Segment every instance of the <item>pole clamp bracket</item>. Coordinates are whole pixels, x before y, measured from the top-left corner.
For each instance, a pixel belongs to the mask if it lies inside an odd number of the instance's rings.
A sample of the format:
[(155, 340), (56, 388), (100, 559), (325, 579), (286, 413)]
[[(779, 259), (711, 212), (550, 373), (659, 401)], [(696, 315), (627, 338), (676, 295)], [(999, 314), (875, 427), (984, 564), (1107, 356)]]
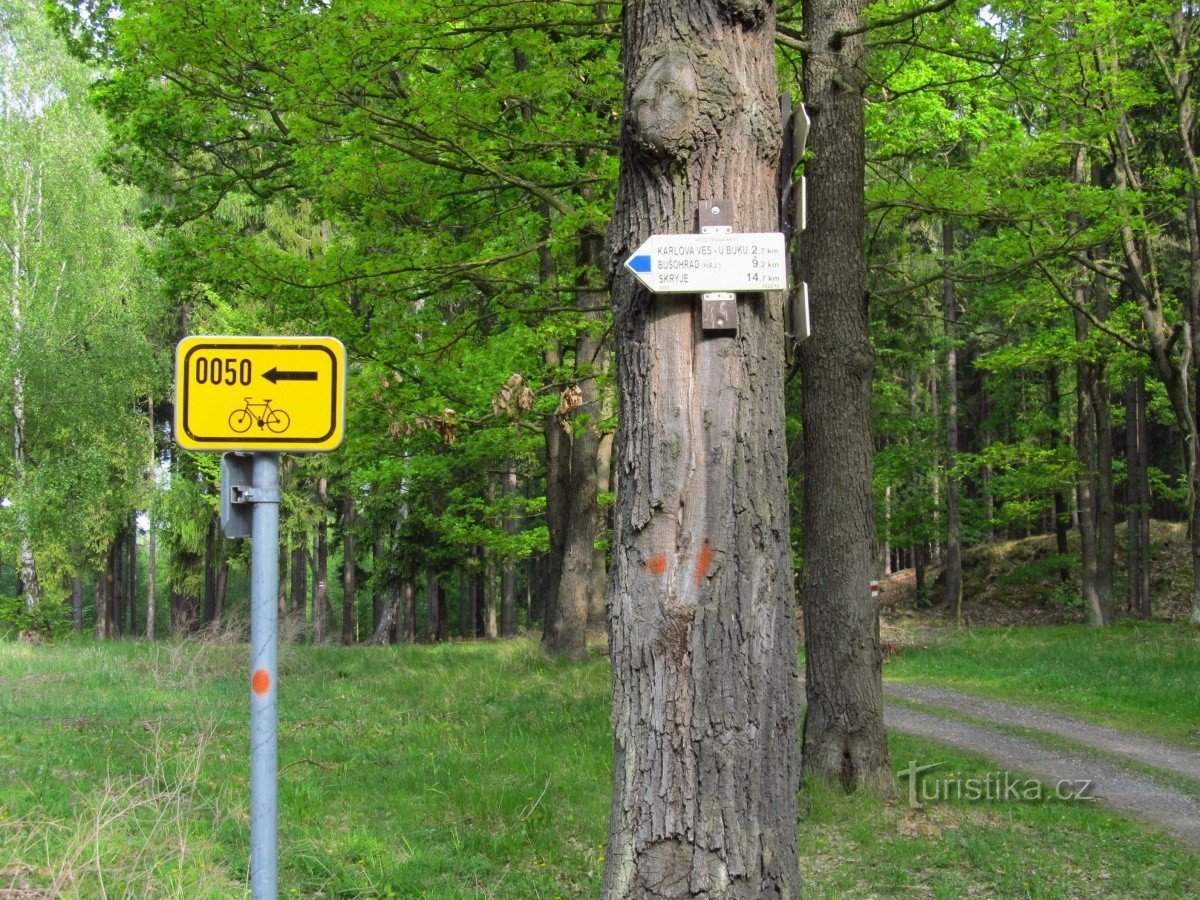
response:
[(277, 489), (268, 489), (256, 488), (251, 486), (233, 485), (231, 489), (231, 495), (230, 502), (235, 505), (250, 504), (279, 504), (281, 499), (281, 492)]

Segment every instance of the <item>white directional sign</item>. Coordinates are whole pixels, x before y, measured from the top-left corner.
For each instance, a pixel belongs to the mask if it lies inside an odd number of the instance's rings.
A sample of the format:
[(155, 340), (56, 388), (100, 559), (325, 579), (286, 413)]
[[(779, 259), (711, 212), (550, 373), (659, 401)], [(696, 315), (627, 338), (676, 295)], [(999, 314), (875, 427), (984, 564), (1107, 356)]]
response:
[(625, 261), (625, 266), (643, 284), (654, 293), (751, 292), (787, 290), (786, 242), (782, 233), (703, 234), (652, 235)]

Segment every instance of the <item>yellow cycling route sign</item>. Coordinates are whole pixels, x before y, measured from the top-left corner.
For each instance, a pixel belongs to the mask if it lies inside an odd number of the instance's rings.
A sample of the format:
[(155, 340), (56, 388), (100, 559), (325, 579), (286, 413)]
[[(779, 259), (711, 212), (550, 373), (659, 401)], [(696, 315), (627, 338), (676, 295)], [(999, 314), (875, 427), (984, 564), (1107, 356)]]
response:
[(315, 452), (332, 450), (340, 445), (344, 436), (345, 404), (345, 348), (333, 337), (277, 337), (191, 336), (181, 341), (176, 348), (175, 395), (175, 435), (180, 447), (193, 450), (241, 450)]

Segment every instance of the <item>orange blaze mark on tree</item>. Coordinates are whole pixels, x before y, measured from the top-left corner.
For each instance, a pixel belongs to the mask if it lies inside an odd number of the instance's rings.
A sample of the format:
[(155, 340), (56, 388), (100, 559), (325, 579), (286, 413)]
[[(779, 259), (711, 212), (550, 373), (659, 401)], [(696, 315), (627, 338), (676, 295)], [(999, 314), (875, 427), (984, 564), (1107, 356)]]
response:
[(667, 565), (665, 555), (659, 554), (650, 559), (646, 564), (647, 570), (653, 574), (657, 575), (661, 575), (665, 573)]
[(700, 550), (697, 563), (696, 574), (696, 580), (699, 584), (709, 571), (713, 555), (713, 551), (709, 543), (705, 541)]
[(258, 669), (253, 673), (252, 680), (252, 689), (255, 694), (260, 696), (265, 694), (270, 690), (271, 680), (269, 673), (262, 669)]

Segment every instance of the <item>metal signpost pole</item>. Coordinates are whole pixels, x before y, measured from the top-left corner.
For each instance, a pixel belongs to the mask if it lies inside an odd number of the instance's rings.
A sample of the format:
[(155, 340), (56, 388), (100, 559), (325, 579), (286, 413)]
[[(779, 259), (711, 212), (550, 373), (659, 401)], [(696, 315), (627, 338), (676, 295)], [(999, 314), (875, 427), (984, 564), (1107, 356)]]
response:
[(174, 432), (177, 444), (191, 451), (226, 451), (221, 458), (220, 523), (226, 538), (251, 538), (250, 729), (250, 885), (252, 900), (276, 900), (278, 895), (277, 670), (279, 554), (279, 452), (329, 452), (342, 444), (345, 429), (346, 355), (342, 342), (330, 336), (227, 336), (195, 335), (184, 338), (176, 347)]
[(253, 900), (276, 900), (278, 889), (277, 854), (277, 666), (279, 515), (279, 455), (272, 452), (254, 452), (252, 488), (245, 499), (252, 503), (250, 676), (251, 682), (251, 747), (250, 868), (251, 893)]

